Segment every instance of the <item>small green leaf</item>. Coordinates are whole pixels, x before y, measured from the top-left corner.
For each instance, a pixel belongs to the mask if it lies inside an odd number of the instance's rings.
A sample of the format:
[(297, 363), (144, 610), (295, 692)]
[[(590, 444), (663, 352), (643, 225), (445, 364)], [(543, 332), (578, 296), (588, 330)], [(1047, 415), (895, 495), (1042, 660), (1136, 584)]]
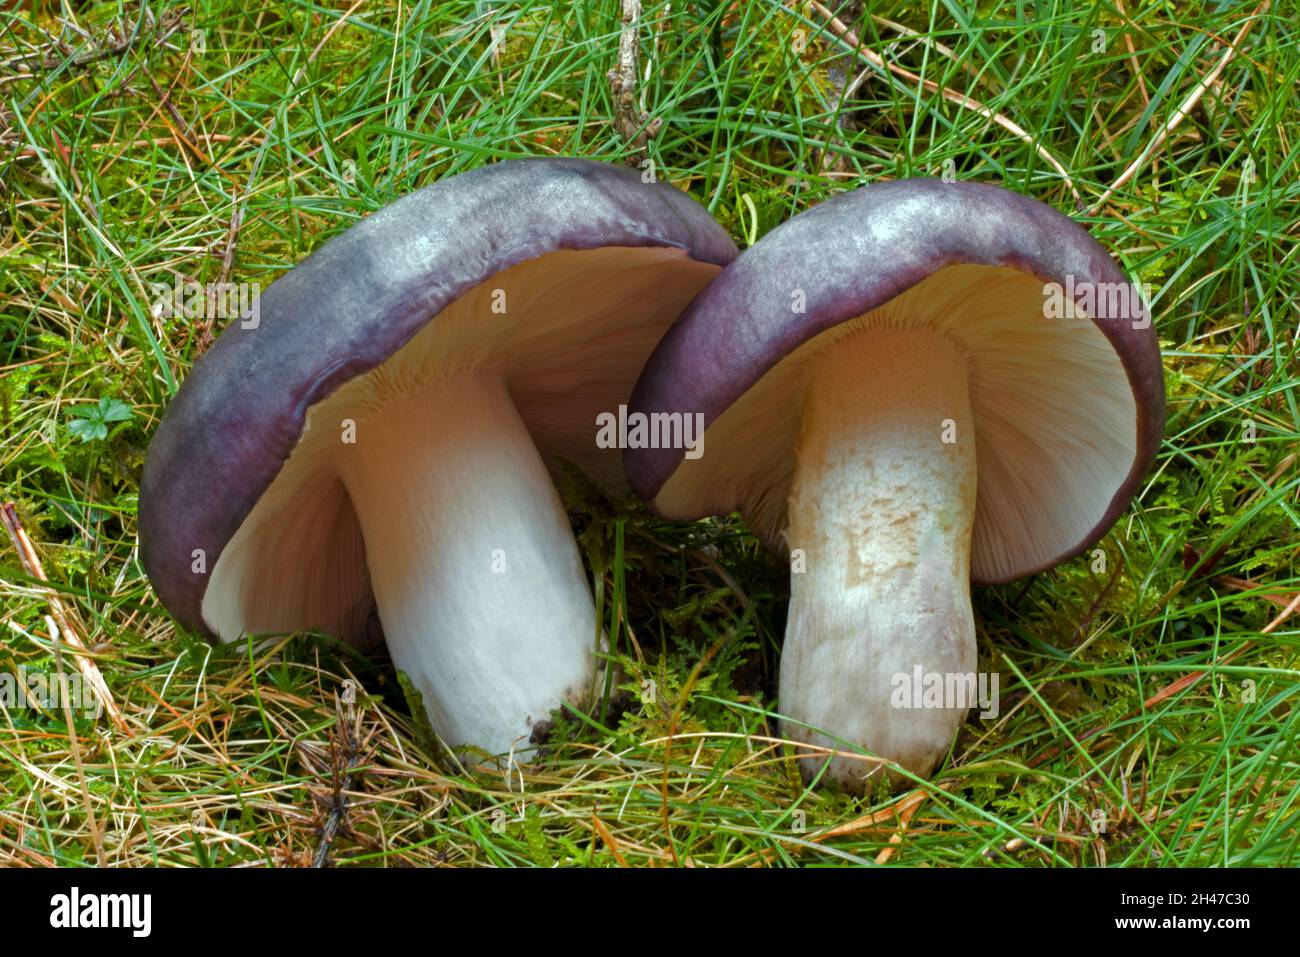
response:
[(99, 419), (103, 422), (125, 421), (133, 418), (133, 411), (130, 405), (113, 398), (104, 397), (99, 400)]
[(126, 403), (110, 397), (101, 397), (97, 405), (85, 410), (81, 417), (70, 420), (68, 424), (69, 430), (84, 443), (107, 438), (109, 433), (108, 423), (126, 421), (133, 417), (132, 407)]
[(68, 424), (69, 430), (80, 439), (83, 444), (98, 439), (106, 438), (108, 433), (106, 425), (99, 420), (81, 419), (73, 419)]

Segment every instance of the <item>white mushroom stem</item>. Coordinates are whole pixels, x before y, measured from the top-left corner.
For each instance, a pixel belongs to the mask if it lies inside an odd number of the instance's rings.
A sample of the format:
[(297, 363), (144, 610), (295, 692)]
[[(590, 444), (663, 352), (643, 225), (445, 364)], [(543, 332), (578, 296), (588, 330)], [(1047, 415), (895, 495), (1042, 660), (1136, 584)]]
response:
[[(943, 708), (912, 696), (916, 675), (975, 674), (976, 645), (969, 593), (969, 552), (976, 500), (976, 458), (966, 360), (950, 340), (929, 330), (866, 329), (852, 333), (810, 361), (794, 480), (790, 494), (788, 535), (792, 556), (791, 596), (780, 677), (781, 706), (789, 738), (848, 751), (835, 737), (925, 776), (943, 758), (970, 705)], [(858, 791), (879, 763), (835, 756), (826, 776)], [(802, 761), (805, 774), (814, 774), (825, 762), (825, 755)], [(821, 728), (827, 735), (814, 734), (794, 722)]]
[(496, 754), (527, 746), (532, 729), (564, 701), (584, 702), (592, 680), (596, 627), (591, 594), (567, 518), (546, 469), (500, 377), (475, 372), (406, 391), (378, 380), (365, 413), (357, 417), (355, 441), (338, 456), (339, 471), (359, 517), (375, 597), (392, 659), (421, 693), (433, 727), (448, 745), (471, 744)]

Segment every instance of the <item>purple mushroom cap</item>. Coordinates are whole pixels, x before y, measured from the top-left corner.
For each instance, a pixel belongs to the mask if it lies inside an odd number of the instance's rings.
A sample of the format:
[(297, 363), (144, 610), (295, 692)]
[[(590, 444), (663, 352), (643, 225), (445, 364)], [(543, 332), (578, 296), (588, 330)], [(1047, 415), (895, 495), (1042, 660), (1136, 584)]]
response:
[[(629, 402), (629, 413), (702, 414), (706, 430), (780, 362), (820, 335), (881, 306), (949, 266), (960, 264), (1007, 267), (1068, 290), (1130, 285), (1105, 249), (1083, 228), (1042, 202), (992, 185), (927, 179), (909, 179), (879, 183), (834, 197), (775, 228), (724, 270), (676, 321), (648, 361)], [(1125, 509), (1154, 460), (1163, 430), (1165, 407), (1163, 375), (1157, 338), (1145, 308), (1129, 296), (1117, 309), (1112, 298), (1099, 297), (1088, 317), (1111, 345), (1131, 391), (1135, 411), (1133, 454), (1107, 502), (1087, 528), (1052, 554), (1032, 557), (991, 574), (975, 569), (974, 581), (987, 584), (1007, 581), (1049, 568), (1082, 552), (1102, 536)], [(761, 497), (784, 498), (755, 476), (750, 501), (712, 502), (706, 509), (664, 493), (665, 486), (686, 459), (683, 447), (629, 447), (623, 455), (629, 484), (647, 504), (667, 518), (692, 519), (758, 505)], [(806, 311), (791, 310), (792, 289), (806, 293)], [(725, 466), (743, 470), (744, 462)]]
[[(141, 560), (161, 599), (183, 625), (211, 634), (200, 610), (210, 575), (224, 548), (282, 468), (301, 437), (309, 408), (394, 355), (449, 304), (505, 269), (557, 251), (649, 247), (675, 248), (697, 263), (723, 266), (736, 255), (733, 242), (700, 205), (668, 184), (646, 182), (633, 170), (580, 159), (527, 159), (500, 163), (455, 176), (399, 199), (335, 237), (263, 291), (255, 324), (233, 321), (194, 366), (165, 413), (149, 448), (138, 500)], [(195, 571), (195, 554), (202, 551), (205, 570)]]

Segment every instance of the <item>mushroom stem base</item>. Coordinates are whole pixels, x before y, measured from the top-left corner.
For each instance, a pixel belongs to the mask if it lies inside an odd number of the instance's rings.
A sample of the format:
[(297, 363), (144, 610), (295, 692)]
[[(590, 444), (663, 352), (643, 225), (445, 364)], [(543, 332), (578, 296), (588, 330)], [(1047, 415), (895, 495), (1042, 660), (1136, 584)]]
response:
[(377, 396), (375, 404), (355, 420), (355, 441), (338, 456), (339, 472), (359, 517), (375, 597), (392, 659), (421, 694), (433, 727), (447, 745), (472, 745), (496, 754), (527, 747), (531, 734), (565, 699), (581, 706), (591, 693), (596, 626), (591, 592), (564, 509), (531, 438), (499, 376), (469, 372), (396, 397)]
[[(809, 362), (794, 480), (788, 503), (788, 540), (791, 551), (791, 600), (779, 680), (786, 737), (837, 751), (825, 773), (844, 787), (860, 792), (882, 762), (853, 755), (854, 746), (924, 777), (943, 758), (959, 725), (975, 702), (949, 700), (952, 695), (913, 695), (918, 686), (966, 687), (975, 678), (976, 645), (969, 591), (969, 554), (976, 499), (975, 447), (966, 359), (949, 339), (927, 330), (867, 328), (840, 340)], [(816, 775), (829, 759), (826, 751), (801, 759), (804, 776)]]

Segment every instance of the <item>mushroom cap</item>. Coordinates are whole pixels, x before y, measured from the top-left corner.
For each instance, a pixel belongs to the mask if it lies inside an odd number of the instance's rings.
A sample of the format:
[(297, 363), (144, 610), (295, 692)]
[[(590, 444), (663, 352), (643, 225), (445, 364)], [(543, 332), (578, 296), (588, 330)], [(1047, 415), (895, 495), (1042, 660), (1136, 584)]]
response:
[[(203, 597), (220, 554), (286, 463), (302, 435), (309, 409), (345, 384), (384, 363), (451, 304), (498, 273), (555, 252), (613, 249), (677, 251), (686, 263), (706, 264), (713, 273), (737, 255), (734, 243), (701, 205), (667, 183), (644, 182), (637, 171), (593, 161), (564, 158), (509, 160), (451, 177), (401, 198), (333, 238), (261, 292), (255, 329), (233, 320), (195, 365), (165, 412), (149, 448), (139, 495), (139, 533), (142, 563), (163, 603), (183, 625), (211, 635), (200, 611)], [(204, 553), (205, 571), (193, 571), (196, 549)]]
[(925, 323), (957, 341), (970, 361), (980, 486), (970, 565), (975, 582), (996, 584), (1051, 567), (1095, 544), (1127, 506), (1154, 459), (1163, 430), (1165, 401), (1158, 342), (1144, 303), (1096, 295), (1090, 311), (1069, 319), (1045, 317), (1046, 283), (1056, 283), (1082, 304), (1081, 290), (1130, 283), (1106, 251), (1085, 229), (1041, 202), (992, 185), (924, 179), (877, 183), (833, 198), (780, 225), (732, 262), (684, 311), (651, 355), (629, 401), (629, 414), (702, 413), (705, 428), (703, 454), (691, 461), (681, 448), (628, 448), (623, 459), (630, 485), (655, 512), (670, 519), (693, 519), (739, 509), (771, 544), (781, 540), (800, 418), (799, 365), (842, 336), (876, 321), (894, 325)]

